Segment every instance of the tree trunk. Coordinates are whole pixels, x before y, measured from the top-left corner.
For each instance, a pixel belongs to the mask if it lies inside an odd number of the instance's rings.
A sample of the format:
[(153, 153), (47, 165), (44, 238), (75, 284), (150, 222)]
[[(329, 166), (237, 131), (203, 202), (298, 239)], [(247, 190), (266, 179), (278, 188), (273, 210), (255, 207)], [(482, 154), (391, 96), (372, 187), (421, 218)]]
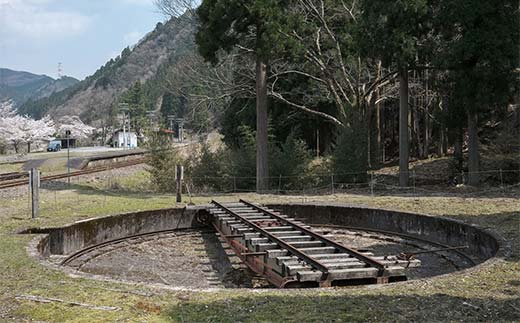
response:
[(427, 159), (429, 156), (430, 135), (430, 122), (428, 113), (429, 113), (428, 109), (428, 105), (425, 106), (424, 123), (424, 141), (423, 154), (423, 158)]
[(375, 110), (374, 98), (372, 98), (371, 102), (369, 102), (367, 111), (365, 117), (366, 121), (365, 122), (366, 126), (367, 144), (367, 156), (368, 168), (371, 169), (372, 167), (372, 134), (373, 111)]
[(268, 143), (268, 123), (267, 100), (267, 65), (262, 58), (258, 57), (256, 63), (256, 89), (257, 99), (256, 103), (257, 113), (257, 121), (256, 138), (257, 154), (256, 159), (257, 163), (256, 167), (257, 169), (256, 175), (257, 179), (256, 184), (257, 193), (262, 193), (268, 190)]
[(439, 133), (438, 152), (438, 157), (443, 157), (444, 155), (444, 148), (446, 139), (445, 128), (443, 123), (441, 123), (439, 127)]
[(455, 161), (457, 166), (457, 176), (456, 176), (458, 184), (462, 184), (462, 176), (460, 175), (462, 171), (462, 166), (464, 159), (462, 148), (463, 134), (462, 127), (457, 127), (455, 130), (454, 152)]
[(421, 141), (421, 137), (420, 118), (419, 107), (421, 104), (421, 100), (417, 99), (414, 111), (413, 120), (413, 127), (415, 136), (417, 157), (419, 158), (423, 157), (423, 146)]
[(423, 145), (424, 143), (423, 150), (423, 158), (427, 159), (429, 156), (430, 135), (430, 131), (429, 108), (429, 75), (428, 70), (425, 71), (426, 85), (425, 87), (426, 89), (424, 107), (424, 138)]
[(479, 157), (478, 118), (477, 114), (472, 112), (468, 112), (468, 176), (468, 185), (474, 186), (478, 186), (480, 181), (479, 174)]
[[(378, 166), (384, 162), (382, 142), (384, 141), (382, 139), (383, 135), (382, 124), (381, 103), (376, 101), (380, 98), (380, 90), (378, 87), (374, 94), (376, 103), (375, 104), (376, 131), (375, 156), (374, 160), (376, 160)], [(377, 67), (377, 81), (379, 81), (381, 77), (381, 73), (382, 65), (381, 61), (379, 61)]]
[(408, 99), (409, 95), (408, 82), (408, 72), (406, 68), (402, 68), (400, 71), (400, 102), (399, 135), (399, 180), (401, 188), (409, 185), (409, 128), (408, 124), (409, 120), (409, 110)]

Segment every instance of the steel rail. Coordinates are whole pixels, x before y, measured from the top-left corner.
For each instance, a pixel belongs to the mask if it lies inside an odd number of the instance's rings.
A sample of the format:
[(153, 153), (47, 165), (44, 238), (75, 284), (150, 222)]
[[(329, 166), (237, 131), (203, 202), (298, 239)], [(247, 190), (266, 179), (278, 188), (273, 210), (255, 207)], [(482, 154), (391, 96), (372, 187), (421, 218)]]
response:
[[(412, 235), (408, 234), (391, 231), (388, 231), (376, 229), (360, 227), (344, 226), (339, 225), (323, 224), (318, 225), (321, 227), (336, 228), (357, 231), (371, 232), (402, 237), (407, 239), (414, 240), (425, 243), (437, 246), (444, 248), (450, 248), (451, 246), (430, 240), (429, 240)], [(475, 261), (465, 253), (457, 249), (454, 249), (449, 252), (455, 253), (461, 257), (467, 260), (472, 266), (476, 265)]]
[(9, 173), (4, 173), (0, 174), (0, 182), (5, 181), (10, 181), (19, 179), (19, 178), (28, 176), (28, 173), (26, 172), (11, 172)]
[(266, 209), (246, 201), (240, 198), (240, 202), (257, 210), (275, 218), (278, 220), (295, 227), (299, 230), (326, 244), (352, 256), (365, 263), (378, 269), (380, 275), (384, 275), (387, 267), (388, 266), (368, 256), (364, 255), (357, 251), (350, 248), (344, 246), (324, 236), (297, 224), (287, 220), (284, 218)]
[[(48, 181), (65, 178), (86, 175), (100, 172), (107, 171), (111, 169), (127, 167), (140, 164), (144, 162), (144, 159), (136, 159), (136, 160), (120, 162), (105, 166), (100, 166), (74, 172), (69, 173), (71, 174), (64, 173), (53, 175), (43, 176), (40, 181)], [(8, 188), (26, 185), (28, 184), (28, 179), (22, 179), (20, 180), (12, 181), (4, 183), (0, 183), (0, 189)]]
[(266, 237), (273, 242), (277, 244), (281, 247), (285, 249), (290, 253), (300, 258), (308, 264), (316, 269), (322, 271), (325, 280), (329, 272), (328, 268), (317, 260), (285, 242), (248, 219), (243, 217), (220, 203), (213, 200), (212, 203), (216, 206), (225, 211), (232, 216), (251, 227)]

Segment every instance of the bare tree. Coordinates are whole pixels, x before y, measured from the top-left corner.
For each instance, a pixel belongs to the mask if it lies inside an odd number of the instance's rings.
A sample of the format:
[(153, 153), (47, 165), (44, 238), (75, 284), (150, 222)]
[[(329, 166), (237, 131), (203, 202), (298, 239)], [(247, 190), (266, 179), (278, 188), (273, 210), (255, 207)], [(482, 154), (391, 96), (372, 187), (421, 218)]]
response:
[(183, 16), (186, 13), (191, 13), (191, 16), (193, 16), (195, 9), (201, 1), (198, 0), (154, 0), (154, 3), (161, 13), (171, 18), (175, 18)]

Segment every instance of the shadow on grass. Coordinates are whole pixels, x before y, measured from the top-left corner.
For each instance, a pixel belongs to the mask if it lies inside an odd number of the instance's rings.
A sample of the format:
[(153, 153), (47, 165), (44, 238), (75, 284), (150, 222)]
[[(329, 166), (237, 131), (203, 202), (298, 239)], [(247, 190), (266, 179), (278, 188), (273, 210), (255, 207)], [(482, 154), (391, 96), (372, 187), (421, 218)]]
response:
[(168, 312), (170, 318), (175, 321), (186, 322), (318, 322), (385, 322), (390, 321), (435, 322), (458, 321), (470, 322), (483, 321), (498, 321), (502, 322), (520, 320), (520, 298), (501, 299), (456, 297), (443, 294), (436, 294), (429, 296), (403, 295), (388, 296), (384, 295), (370, 296), (351, 296), (311, 295), (306, 292), (301, 295), (271, 295), (265, 296), (259, 295), (248, 297), (234, 297), (210, 301), (191, 301), (183, 302), (171, 308)]

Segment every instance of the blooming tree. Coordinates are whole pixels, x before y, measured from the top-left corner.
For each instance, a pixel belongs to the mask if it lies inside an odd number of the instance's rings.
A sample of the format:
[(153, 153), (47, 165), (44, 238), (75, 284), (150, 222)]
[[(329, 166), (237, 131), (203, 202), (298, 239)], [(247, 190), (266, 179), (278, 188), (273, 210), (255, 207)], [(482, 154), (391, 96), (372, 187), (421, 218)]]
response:
[(78, 139), (84, 139), (88, 138), (92, 135), (95, 130), (95, 128), (85, 124), (78, 116), (64, 116), (58, 120), (58, 134), (63, 137), (66, 135), (66, 131), (71, 131), (71, 138)]
[(37, 142), (50, 140), (55, 132), (55, 126), (53, 121), (49, 117), (45, 117), (39, 120), (35, 120), (27, 116), (21, 116), (17, 115), (13, 116), (0, 118), (0, 137), (8, 143), (12, 144), (17, 154), (21, 144), (27, 144), (29, 153), (31, 150), (31, 144)]
[(0, 102), (0, 118), (14, 117), (13, 116), (17, 114), (16, 113), (14, 106), (14, 102), (11, 100), (7, 100), (9, 101)]
[(10, 144), (14, 147), (16, 153), (18, 153), (20, 145), (23, 141), (23, 134), (21, 130), (22, 121), (22, 117), (18, 116), (12, 117), (0, 117), (0, 138), (7, 143)]

